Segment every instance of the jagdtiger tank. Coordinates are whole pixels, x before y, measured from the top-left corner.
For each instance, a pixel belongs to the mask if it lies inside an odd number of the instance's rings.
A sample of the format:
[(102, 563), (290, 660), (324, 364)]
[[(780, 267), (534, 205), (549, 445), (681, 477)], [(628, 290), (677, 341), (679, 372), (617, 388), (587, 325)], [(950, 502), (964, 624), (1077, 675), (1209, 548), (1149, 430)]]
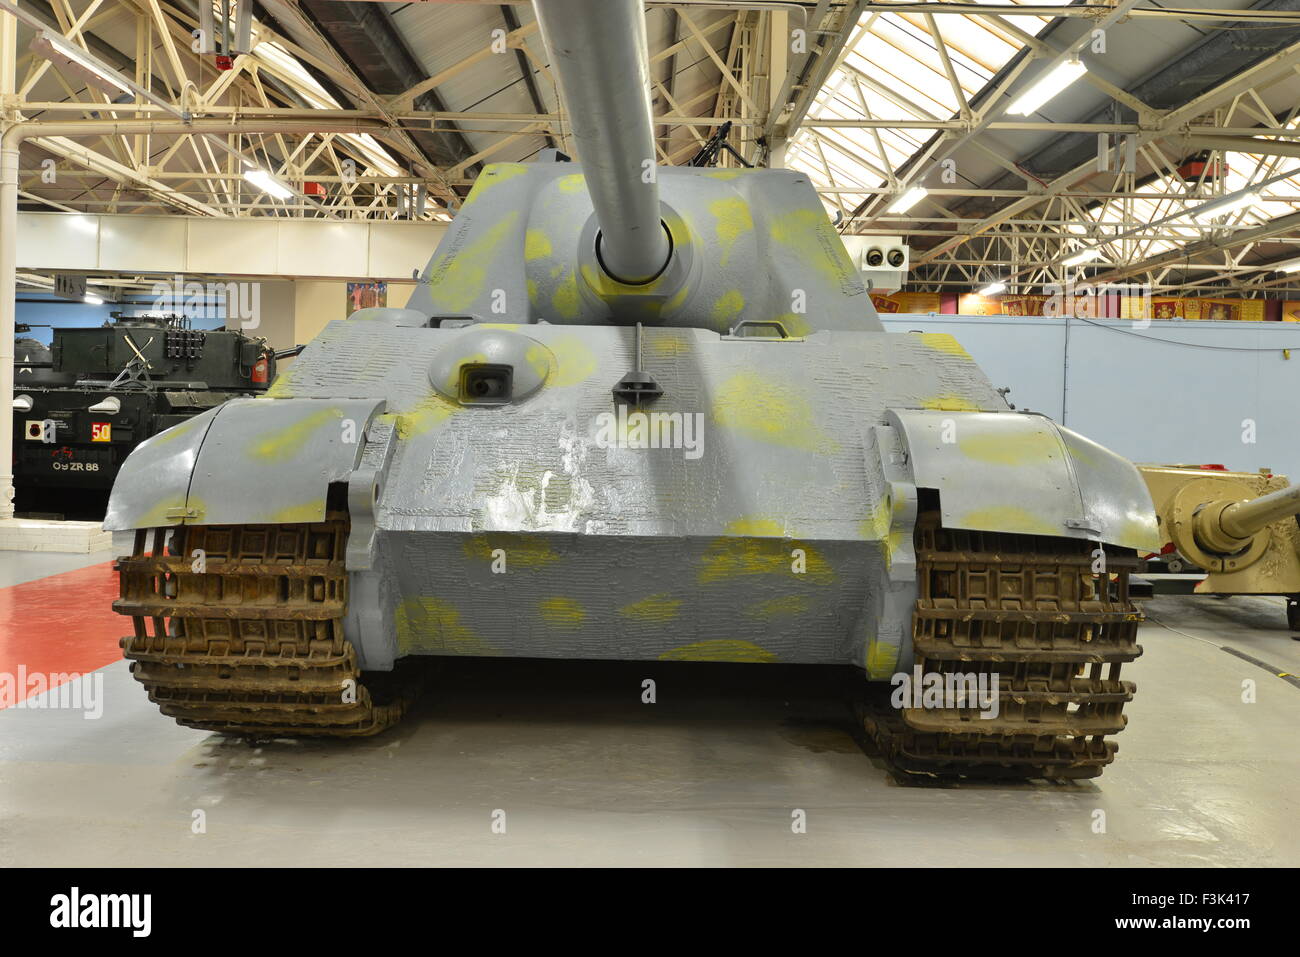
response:
[(375, 734), (396, 722), (411, 698), (403, 667), (423, 655), (856, 665), (862, 689), (988, 682), (996, 708), (914, 694), (896, 708), (864, 693), (859, 714), (877, 746), (901, 770), (938, 775), (1092, 776), (1111, 760), (1133, 686), (1118, 673), (1140, 653), (1126, 579), (1137, 550), (1159, 547), (1150, 496), (1132, 464), (1047, 418), (1012, 411), (961, 346), (947, 334), (887, 334), (808, 177), (794, 170), (655, 167), (642, 6), (633, 0), (592, 4), (553, 0), (536, 5), (580, 159), (486, 167), (403, 308), (367, 309), (327, 326), (262, 398), (231, 401), (143, 444), (124, 465), (105, 527), (136, 530), (134, 554), (120, 560), (120, 612), (135, 621), (124, 652), (161, 711), (188, 726), (247, 736)]

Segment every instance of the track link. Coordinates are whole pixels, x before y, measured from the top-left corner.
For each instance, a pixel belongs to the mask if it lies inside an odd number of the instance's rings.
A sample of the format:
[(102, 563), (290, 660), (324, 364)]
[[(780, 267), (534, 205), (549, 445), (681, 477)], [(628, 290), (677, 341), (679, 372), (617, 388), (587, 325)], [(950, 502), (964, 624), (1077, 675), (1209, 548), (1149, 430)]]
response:
[(1092, 574), (1094, 544), (1065, 538), (944, 529), (936, 509), (921, 514), (916, 533), (918, 596), (913, 622), (915, 661), (923, 673), (987, 675), (998, 690), (998, 717), (984, 719), (974, 701), (971, 707), (894, 709), (878, 697), (864, 698), (859, 705), (864, 727), (884, 757), (903, 773), (941, 777), (1089, 778), (1100, 774), (1119, 748), (1107, 737), (1125, 728), (1124, 704), (1131, 700), (1137, 686), (1120, 678), (1120, 667), (1142, 655), (1135, 636), (1142, 617), (1128, 597), (1128, 574), (1138, 564), (1131, 550), (1106, 549), (1106, 577)]
[[(1124, 707), (1136, 686), (1119, 678), (1121, 665), (1141, 656), (1135, 633), (1142, 618), (1128, 596), (1128, 571), (1137, 564), (1131, 551), (1107, 550), (1107, 571), (1115, 578), (1100, 589), (1091, 571), (1093, 545), (1070, 539), (944, 529), (936, 512), (925, 512), (916, 526), (918, 597), (913, 624), (916, 661), (924, 673), (998, 675), (999, 716), (983, 719), (977, 707), (894, 709), (875, 697), (859, 702), (865, 729), (887, 760), (904, 773), (934, 777), (1084, 778), (1096, 776), (1113, 760), (1118, 746), (1107, 738), (1125, 727)], [(186, 526), (175, 529), (169, 555), (165, 546), (168, 528), (138, 531), (132, 556), (117, 561), (121, 591), (113, 610), (132, 618), (135, 632), (120, 641), (134, 673), (162, 712), (185, 726), (254, 738), (281, 736), (363, 736), (378, 733), (398, 722), (420, 689), (408, 673), (362, 675), (343, 631), (348, 579), (343, 559), (348, 529), (346, 515), (332, 514), (325, 522), (281, 525)]]
[(348, 581), (343, 559), (349, 525), (345, 514), (331, 514), (325, 522), (277, 525), (185, 526), (174, 529), (170, 550), (165, 548), (167, 529), (138, 530), (132, 556), (116, 561), (121, 590), (113, 610), (132, 618), (135, 632), (120, 641), (133, 673), (162, 712), (185, 726), (255, 738), (278, 736), (362, 736), (375, 734), (398, 722), (418, 690), (407, 674), (369, 674), (363, 684), (355, 651), (343, 633)]

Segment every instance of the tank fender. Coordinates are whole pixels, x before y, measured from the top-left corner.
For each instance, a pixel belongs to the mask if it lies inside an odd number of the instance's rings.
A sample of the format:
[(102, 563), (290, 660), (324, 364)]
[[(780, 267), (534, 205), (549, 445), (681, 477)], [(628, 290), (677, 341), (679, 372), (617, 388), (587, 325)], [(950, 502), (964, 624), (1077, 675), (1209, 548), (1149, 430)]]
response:
[(950, 528), (1047, 535), (1100, 542), (1148, 551), (1158, 550), (1160, 544), (1155, 510), (1145, 483), (1130, 461), (1036, 413), (887, 409), (886, 422), (895, 429), (904, 448), (913, 487), (938, 490), (942, 521)]
[(383, 399), (235, 399), (146, 441), (126, 460), (112, 492), (105, 529), (113, 530), (183, 524), (273, 524), (323, 521), (329, 484), (348, 480), (362, 458), (367, 427), (384, 408)]
[(107, 531), (155, 527), (181, 524), (185, 515), (187, 494), (192, 472), (207, 431), (221, 410), (220, 406), (201, 413), (148, 439), (136, 447), (122, 464), (112, 487), (103, 527)]
[(368, 322), (390, 326), (424, 328), (429, 326), (429, 316), (416, 310), (397, 307), (366, 307), (355, 311), (348, 316), (346, 321), (353, 322)]

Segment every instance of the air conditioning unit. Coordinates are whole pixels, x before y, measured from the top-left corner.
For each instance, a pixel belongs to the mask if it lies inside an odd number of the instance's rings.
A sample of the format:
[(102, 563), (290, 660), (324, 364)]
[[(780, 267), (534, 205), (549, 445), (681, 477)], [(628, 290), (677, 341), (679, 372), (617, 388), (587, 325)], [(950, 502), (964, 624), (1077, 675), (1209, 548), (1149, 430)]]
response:
[(872, 292), (887, 294), (900, 290), (905, 281), (910, 265), (910, 250), (901, 237), (862, 236), (844, 235), (842, 238), (852, 260)]

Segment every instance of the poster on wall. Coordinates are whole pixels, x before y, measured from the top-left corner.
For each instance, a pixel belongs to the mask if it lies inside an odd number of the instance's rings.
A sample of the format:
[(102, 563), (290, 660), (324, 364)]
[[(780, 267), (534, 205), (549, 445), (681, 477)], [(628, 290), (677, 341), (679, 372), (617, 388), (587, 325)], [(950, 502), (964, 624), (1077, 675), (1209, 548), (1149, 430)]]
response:
[(964, 315), (995, 315), (1001, 313), (1001, 305), (998, 300), (981, 296), (973, 293), (959, 295), (958, 313)]
[(896, 292), (891, 294), (871, 293), (871, 299), (878, 313), (884, 314), (905, 313), (914, 314), (937, 313), (941, 312), (941, 296), (937, 293)]
[(1282, 321), (1293, 322), (1300, 322), (1300, 301), (1286, 301), (1283, 303), (1282, 316)]
[(1265, 299), (1241, 299), (1239, 303), (1238, 319), (1242, 321), (1260, 322), (1265, 321)]
[(1238, 320), (1240, 309), (1239, 300), (1207, 299), (1201, 301), (1201, 319), (1215, 321), (1223, 321)]
[[(1071, 315), (1082, 318), (1108, 318), (1172, 320), (1176, 319), (1263, 322), (1266, 317), (1266, 299), (1180, 297), (1158, 297), (1124, 296), (1112, 299), (1102, 295), (1078, 295), (1062, 300), (1039, 295), (1005, 296), (994, 299), (963, 293), (959, 298), (958, 313), (965, 315), (1002, 315), (1023, 317)], [(1282, 317), (1284, 321), (1300, 322), (1300, 301), (1284, 303)], [(923, 311), (915, 309), (899, 309), (906, 312)]]
[(1001, 315), (1025, 317), (1040, 317), (1044, 315), (1045, 306), (1050, 297), (1043, 295), (1020, 295), (1000, 297), (986, 297), (975, 294), (961, 294), (958, 299), (958, 313), (963, 315), (982, 316), (994, 316)]
[[(1265, 299), (1214, 299), (1194, 297), (1183, 298), (1173, 297), (1153, 297), (1151, 301), (1151, 318), (1162, 320), (1174, 319), (1232, 321), (1249, 321), (1256, 322), (1265, 320)], [(1136, 309), (1130, 310), (1126, 307), (1123, 318), (1141, 318)], [(1134, 299), (1135, 304), (1142, 300)]]
[(346, 315), (350, 316), (354, 312), (360, 309), (386, 306), (387, 292), (387, 282), (363, 281), (356, 282), (348, 281), (346, 285), (347, 300)]
[(1033, 317), (1040, 317), (1044, 315), (1044, 307), (1049, 297), (1044, 295), (1022, 295), (1003, 297), (1001, 301), (1004, 313), (1010, 316)]
[[(1180, 318), (1183, 312), (1182, 301), (1177, 298), (1153, 298), (1152, 303), (1152, 319), (1173, 319)], [(1132, 314), (1132, 310), (1128, 310), (1123, 318), (1143, 318)]]

